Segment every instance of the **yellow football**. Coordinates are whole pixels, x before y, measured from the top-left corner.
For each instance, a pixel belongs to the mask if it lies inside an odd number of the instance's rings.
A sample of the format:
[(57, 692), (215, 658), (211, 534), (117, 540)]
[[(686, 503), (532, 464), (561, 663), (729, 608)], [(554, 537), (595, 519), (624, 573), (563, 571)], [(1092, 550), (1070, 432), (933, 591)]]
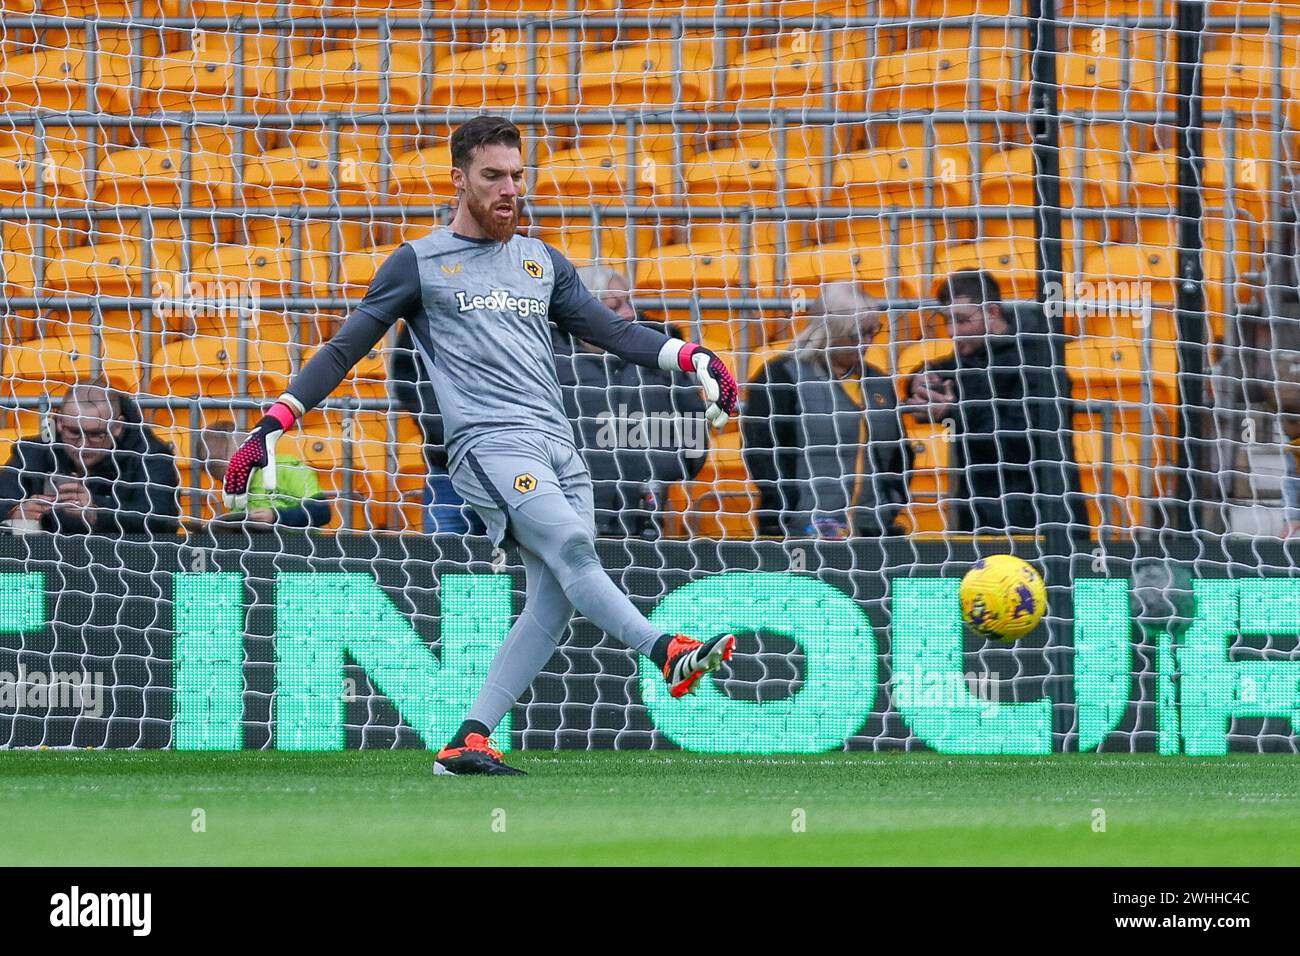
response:
[(1027, 634), (1037, 626), (1047, 608), (1045, 583), (1038, 570), (1022, 559), (1011, 555), (1000, 554), (978, 560), (961, 580), (959, 592), (961, 610), (965, 623), (981, 635), (1002, 640), (1015, 640)]

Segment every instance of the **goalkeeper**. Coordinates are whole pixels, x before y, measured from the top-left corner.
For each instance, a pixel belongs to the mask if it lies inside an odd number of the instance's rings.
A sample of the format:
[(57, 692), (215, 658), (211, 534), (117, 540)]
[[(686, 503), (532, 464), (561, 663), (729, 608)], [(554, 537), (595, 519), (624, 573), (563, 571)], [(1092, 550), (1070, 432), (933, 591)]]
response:
[(242, 508), (252, 472), (262, 468), (271, 494), (277, 438), (336, 388), (354, 364), (372, 350), (399, 318), (406, 320), (443, 413), (450, 474), (456, 490), (482, 518), (495, 545), (510, 537), (518, 546), (526, 571), (526, 603), (490, 667), (483, 688), (458, 732), (437, 755), (434, 772), (455, 774), (513, 774), (488, 736), (549, 660), (575, 609), (603, 631), (655, 662), (678, 697), (731, 656), (736, 638), (726, 634), (705, 642), (657, 631), (604, 572), (595, 551), (592, 485), (563, 412), (549, 322), (626, 360), (651, 368), (693, 373), (704, 391), (710, 423), (719, 428), (735, 410), (737, 385), (723, 362), (707, 349), (619, 317), (586, 292), (568, 259), (541, 241), (516, 235), (523, 182), (520, 131), (505, 119), (481, 115), (460, 126), (451, 137), (452, 179), (459, 205), (449, 225), (399, 247), (379, 268), (363, 300), (339, 331), (299, 373), (231, 459), (223, 486), (228, 508)]

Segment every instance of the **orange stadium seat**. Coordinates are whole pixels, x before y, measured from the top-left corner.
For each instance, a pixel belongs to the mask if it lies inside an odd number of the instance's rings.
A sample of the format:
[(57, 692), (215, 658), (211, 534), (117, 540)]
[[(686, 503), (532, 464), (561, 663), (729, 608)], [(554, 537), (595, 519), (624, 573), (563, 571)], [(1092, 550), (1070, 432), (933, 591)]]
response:
[(8, 463), (11, 457), (14, 446), (19, 439), (27, 437), (33, 433), (22, 427), (6, 427), (0, 429), (0, 463)]
[[(932, 422), (919, 415), (901, 415), (905, 438), (911, 444), (912, 464), (908, 476), (908, 500), (900, 516), (909, 533), (936, 533), (947, 529), (947, 519), (944, 503), (951, 486), (951, 432), (942, 422)], [(893, 374), (899, 402), (907, 398), (911, 376), (929, 364), (943, 360), (953, 353), (953, 344), (945, 328), (899, 348)]]
[(453, 106), (460, 109), (480, 109), (516, 106), (528, 102), (530, 79), (534, 87), (537, 107), (566, 105), (570, 100), (566, 53), (557, 40), (551, 47), (539, 39), (536, 64), (521, 34), (498, 43), (492, 42), (453, 56), (449, 65), (441, 66), (429, 79), (432, 106)]
[(680, 515), (681, 530), (691, 537), (751, 539), (758, 533), (754, 513), (758, 505), (758, 491), (749, 479), (741, 449), (741, 437), (738, 429), (730, 428), (715, 438), (704, 465), (695, 479), (670, 485), (668, 493), (669, 510)]
[[(621, 223), (594, 230), (586, 222), (577, 221), (566, 226), (539, 228), (536, 232), (536, 237), (557, 249), (577, 266), (601, 263), (619, 263), (627, 258), (628, 241), (626, 228)], [(656, 230), (653, 226), (635, 229), (638, 255), (647, 255), (655, 246)]]
[[(381, 173), (378, 127), (339, 134), (337, 147), (331, 141), (334, 134), (323, 132), (294, 133), (285, 147), (267, 150), (248, 161), (242, 195), (254, 214), (249, 219), (250, 241), (262, 245), (290, 244), (294, 242), (292, 220), (285, 218), (257, 217), (255, 206), (327, 205), (336, 198), (340, 205), (366, 205), (375, 202)], [(305, 218), (296, 241), (300, 246), (317, 251), (329, 251), (334, 241), (334, 224), (326, 218)], [(343, 220), (338, 229), (341, 250), (359, 248), (370, 229), (369, 221)], [(337, 149), (337, 167), (331, 164)], [(332, 187), (337, 180), (337, 195)]]
[[(1143, 497), (1143, 472), (1151, 475), (1151, 490), (1155, 489), (1160, 467), (1169, 463), (1154, 450), (1144, 455), (1141, 434), (1136, 432), (1108, 430), (1099, 427), (1100, 416), (1079, 414), (1074, 417), (1072, 434), (1075, 459), (1079, 467), (1080, 488), (1090, 522), (1102, 535), (1148, 523), (1145, 512), (1154, 501), (1155, 495)], [(1156, 441), (1150, 447), (1158, 450), (1162, 445)]]
[(231, 17), (242, 16), (254, 18), (275, 18), (282, 8), (287, 17), (302, 17), (321, 16), (323, 12), (324, 0), (284, 0), (283, 6), (276, 0), (190, 0), (191, 15), (195, 17)]
[(894, 371), (898, 397), (901, 402), (907, 397), (911, 377), (926, 366), (950, 357), (953, 352), (953, 343), (945, 327), (918, 341), (906, 344), (899, 350)]
[[(148, 384), (149, 391), (157, 395), (178, 397), (257, 398), (278, 397), (287, 385), (292, 368), (289, 345), (272, 342), (248, 342), (241, 353), (241, 340), (234, 338), (215, 339), (192, 337), (177, 340), (166, 345), (155, 360)], [(241, 354), (247, 356), (246, 382), (241, 384), (240, 366)]]
[[(47, 262), (43, 294), (55, 296), (150, 296), (175, 285), (179, 262), (172, 244), (159, 241), (148, 245), (136, 240), (111, 240), (65, 250), (60, 258)], [(145, 310), (106, 309), (102, 313), (102, 323), (111, 328), (135, 329), (141, 327)], [(87, 327), (93, 319), (89, 310), (73, 309), (71, 316), (73, 326)]]
[[(423, 40), (437, 44), (471, 40), (475, 33), (471, 20), (472, 15), (491, 15), (481, 2), (475, 8), (475, 0), (446, 0), (437, 6), (436, 15), (442, 17), (451, 16), (464, 19), (460, 25), (436, 30), (426, 27), (422, 33), (420, 28), (403, 27), (390, 23), (387, 34), (393, 41), (417, 43)], [(386, 13), (396, 17), (416, 17), (425, 7), (421, 0), (344, 0), (332, 2), (327, 1), (323, 13), (332, 17), (377, 17)], [(381, 31), (374, 27), (358, 26), (330, 30), (331, 37), (342, 39), (359, 39), (373, 42), (381, 39)]]
[(914, 17), (945, 18), (964, 17), (973, 15), (990, 16), (1023, 15), (1023, 4), (1016, 0), (914, 0), (909, 4), (908, 0), (896, 0), (893, 12), (886, 14), (882, 12), (881, 16), (906, 16), (910, 13)]
[[(4, 392), (7, 398), (43, 395), (55, 396), (62, 388), (79, 380), (90, 378), (95, 367), (96, 345), (91, 333), (61, 334), (7, 346), (4, 352)], [(101, 336), (99, 349), (100, 370), (114, 388), (133, 394), (139, 390), (142, 380), (141, 364), (136, 337), (129, 333), (111, 333)]]
[[(971, 163), (967, 150), (944, 148), (929, 152), (919, 149), (869, 150), (845, 155), (835, 164), (829, 204), (869, 209), (967, 206), (971, 201)], [(904, 248), (917, 251), (926, 234), (925, 221), (911, 217), (900, 220), (896, 233), (888, 219), (872, 216), (850, 219), (837, 225), (836, 234), (845, 233), (862, 245), (875, 244), (885, 249), (895, 242)], [(942, 242), (951, 235), (956, 238), (969, 238), (973, 233), (972, 224), (946, 218), (932, 221), (932, 241)]]
[[(1128, 338), (1100, 336), (1087, 336), (1065, 343), (1065, 363), (1075, 386), (1075, 399), (1120, 401), (1137, 406), (1146, 404), (1147, 365), (1144, 357), (1142, 343)], [(1177, 347), (1174, 342), (1158, 341), (1150, 344), (1150, 403), (1165, 407), (1167, 419), (1163, 431), (1171, 433), (1174, 422), (1171, 414), (1178, 403), (1177, 365)], [(1119, 417), (1135, 419), (1140, 411), (1136, 407), (1123, 412)]]
[[(89, 236), (87, 220), (73, 217), (27, 217), (17, 213), (0, 224), (0, 251), (4, 262), (5, 284), (12, 288), (23, 286), (31, 288), (37, 263), (32, 259), (39, 241), (42, 251), (40, 258), (45, 262), (63, 250), (84, 243)], [(44, 205), (57, 207), (80, 206), (84, 201), (84, 178), (72, 154), (55, 155), (55, 166), (38, 167), (22, 157), (22, 152), (0, 147), (0, 204), (17, 208), (37, 206), (37, 184), (44, 190)]]
[(394, 153), (389, 180), (389, 190), (394, 199), (430, 204), (440, 201), (448, 201), (455, 197), (450, 179), (451, 158), (449, 145), (441, 144)]
[(783, 108), (819, 108), (855, 111), (864, 109), (867, 71), (867, 48), (865, 40), (848, 32), (838, 33), (828, 47), (825, 33), (792, 30), (775, 35), (772, 47), (751, 50), (743, 54), (729, 70), (725, 87), (726, 101), (740, 107)]
[[(89, 109), (89, 57), (83, 49), (70, 47), (59, 49), (41, 49), (36, 52), (7, 58), (0, 66), (0, 105), (9, 110), (38, 107), (57, 112)], [(131, 112), (130, 83), (131, 74), (128, 56), (105, 52), (94, 57), (95, 80), (95, 104), (97, 111), (109, 114), (123, 115)]]
[[(36, 206), (39, 193), (43, 205), (80, 205), (87, 197), (84, 178), (85, 168), (85, 144), (73, 130), (47, 127), (43, 149), (33, 133), (21, 130), (0, 134), (0, 206)], [(42, 160), (38, 166), (38, 153)]]
[(925, 285), (915, 250), (905, 248), (900, 251), (899, 267), (894, 270), (888, 250), (849, 241), (821, 245), (793, 252), (788, 256), (789, 282), (792, 288), (804, 290), (810, 297), (816, 297), (823, 282), (854, 280), (861, 283), (866, 294), (878, 299), (921, 299)]
[(567, 199), (608, 198), (638, 201), (671, 200), (674, 189), (672, 152), (637, 150), (632, 171), (633, 181), (628, 183), (628, 153), (620, 140), (604, 139), (552, 153), (547, 161), (538, 171), (537, 180), (529, 195), (533, 202), (541, 204)]
[[(228, 245), (216, 247), (196, 263), (191, 278), (203, 285), (213, 285), (223, 288), (233, 285), (237, 296), (257, 300), (268, 298), (321, 297), (332, 295), (337, 287), (330, 282), (331, 256), (325, 253), (280, 247)], [(319, 341), (328, 336), (331, 317), (317, 309), (309, 309), (300, 313), (278, 309), (257, 311), (256, 325), (263, 340), (277, 341), (303, 334), (307, 342)]]
[[(326, 52), (295, 57), (289, 72), (287, 92), (291, 107), (299, 110), (320, 111), (343, 108), (370, 113), (386, 106), (392, 109), (412, 109), (420, 104), (421, 54), (416, 44), (390, 42), (385, 63), (382, 43), (348, 43)], [(387, 104), (382, 102), (385, 85), (388, 90)]]
[[(183, 336), (203, 338), (232, 338), (247, 337), (254, 343), (267, 342), (283, 344), (313, 344), (321, 339), (323, 323), (314, 313), (255, 311), (251, 308), (241, 309), (237, 300), (231, 303), (223, 305), (219, 299), (212, 307), (203, 307), (202, 300), (195, 307), (192, 314), (178, 312), (164, 316), (171, 331), (167, 340), (171, 341)], [(296, 323), (301, 318), (301, 329)]]
[[(812, 163), (797, 159), (787, 159), (783, 177), (779, 162), (766, 145), (757, 145), (752, 141), (741, 145), (705, 151), (695, 154), (684, 171), (687, 203), (698, 206), (737, 206), (770, 207), (785, 204), (793, 206), (810, 206), (816, 203), (818, 195), (818, 174)], [(756, 248), (774, 250), (782, 225), (770, 221), (754, 223), (753, 229)], [(785, 240), (788, 246), (799, 241), (806, 230), (806, 224), (791, 219), (784, 226)]]
[[(276, 62), (278, 39), (273, 34), (248, 32), (240, 39), (236, 34), (211, 31), (193, 31), (190, 35), (191, 46), (187, 50), (166, 53), (145, 62), (141, 79), (143, 107), (161, 110), (233, 111), (239, 107), (242, 92), (244, 109), (249, 112), (269, 112), (282, 108), (276, 94), (277, 77)], [(241, 55), (243, 77), (242, 90), (238, 88)]]
[[(1243, 0), (1212, 0), (1207, 5), (1206, 18), (1217, 18), (1226, 17), (1238, 20), (1246, 18), (1269, 18), (1274, 12), (1284, 17), (1284, 33), (1294, 34), (1300, 31), (1300, 3), (1279, 0), (1279, 2), (1243, 2)], [(1248, 27), (1236, 22), (1231, 29), (1231, 33), (1235, 35), (1267, 32), (1267, 27)]]
[[(355, 13), (359, 16), (374, 16), (378, 13), (389, 11), (396, 13), (423, 9), (423, 0), (347, 0), (347, 2), (325, 3), (325, 14), (332, 17), (349, 15)], [(450, 13), (458, 14), (470, 12), (474, 6), (474, 0), (448, 0), (440, 5), (438, 15), (444, 16)]]
[[(1153, 34), (1126, 38), (1117, 31), (1107, 31), (1102, 34), (1090, 34), (1087, 47), (1063, 53), (1060, 62), (1061, 93), (1060, 108), (1062, 113), (1103, 111), (1108, 112), (1155, 111), (1160, 105), (1159, 94), (1176, 88), (1172, 47), (1168, 47), (1165, 74), (1161, 77)], [(1124, 57), (1124, 43), (1128, 43), (1128, 59)]]
[[(176, 269), (184, 272), (185, 241), (187, 228), (189, 243), (188, 262), (192, 265), (217, 244), (219, 230), (226, 228), (225, 221), (216, 216), (210, 218), (190, 216), (183, 218), (168, 218), (159, 212), (145, 217), (151, 220), (152, 247), (156, 257), (176, 264)], [(123, 241), (142, 242), (146, 227), (143, 219), (122, 214), (128, 212), (150, 213), (151, 207), (142, 206), (130, 207), (118, 207), (118, 214), (110, 219), (101, 219), (96, 222), (96, 243)]]
[(728, 243), (713, 245), (685, 243), (669, 243), (637, 263), (636, 287), (638, 291), (654, 291), (675, 297), (721, 297), (740, 294), (747, 278), (751, 290), (772, 289), (772, 256), (757, 254), (745, 256), (740, 254)]
[(999, 282), (1003, 298), (1026, 300), (1037, 298), (1036, 248), (1034, 239), (1021, 237), (1010, 239), (991, 239), (951, 246), (938, 257), (933, 292), (937, 292), (940, 283), (949, 275), (955, 272), (969, 270), (989, 270)]
[[(1066, 344), (1065, 363), (1072, 381), (1074, 400), (1081, 402), (1112, 403), (1109, 419), (1098, 410), (1081, 411), (1074, 416), (1075, 449), (1080, 468), (1081, 486), (1093, 524), (1101, 524), (1104, 501), (1109, 503), (1112, 521), (1123, 528), (1138, 523), (1141, 513), (1142, 468), (1154, 469), (1171, 462), (1174, 450), (1170, 440), (1177, 432), (1177, 347), (1171, 342), (1153, 342), (1150, 347), (1150, 375), (1141, 343), (1127, 338), (1090, 337)], [(1144, 417), (1150, 412), (1151, 432), (1143, 455)], [(1110, 487), (1105, 479), (1109, 470)]]
[(348, 254), (341, 257), (339, 271), (339, 294), (350, 296), (363, 296), (379, 267), (398, 247), (401, 243), (391, 243)]
[[(143, 146), (101, 149), (98, 169), (95, 173), (95, 200), (110, 208), (137, 207), (140, 211), (151, 207), (224, 209), (232, 205), (234, 181), (239, 171), (234, 162), (234, 136), (229, 126), (192, 126), (188, 136), (178, 127), (150, 128), (143, 133)], [(188, 233), (192, 243), (208, 247), (232, 228), (232, 220), (216, 217), (187, 217), (188, 227), (178, 217), (152, 216), (151, 236), (156, 240), (166, 240), (176, 244)], [(123, 216), (97, 220), (98, 239), (143, 239), (145, 232), (140, 218)], [(185, 170), (185, 155), (191, 156), (188, 175)], [(182, 202), (188, 190), (189, 201)]]
[[(394, 154), (388, 181), (388, 190), (395, 204), (427, 206), (448, 205), (454, 200), (454, 191), (450, 180), (451, 166), (450, 147), (445, 142), (439, 145), (427, 146)], [(404, 215), (400, 221), (403, 226), (426, 230), (436, 224), (436, 217)]]
[[(684, 149), (682, 171), (686, 181), (688, 203), (693, 206), (708, 205), (736, 206), (741, 205), (766, 206), (779, 205), (780, 157), (784, 156), (786, 203), (807, 206), (817, 203), (824, 182), (829, 182), (835, 160), (858, 135), (832, 125), (791, 126), (782, 128), (730, 131), (713, 137), (713, 142), (693, 154)], [(800, 245), (813, 230), (813, 220), (790, 220), (785, 230), (787, 246)], [(756, 239), (764, 249), (774, 248), (778, 227), (770, 218), (755, 225)], [(701, 219), (691, 227), (691, 237), (720, 242), (726, 227), (711, 228)]]
[[(725, 205), (769, 206), (779, 202), (781, 181), (779, 160), (767, 149), (757, 149), (751, 144), (703, 151), (694, 155), (684, 173), (685, 184), (691, 201), (703, 199)], [(818, 175), (814, 165), (798, 158), (787, 158), (784, 173), (785, 201), (792, 206), (815, 202), (818, 185)]]
[(692, 38), (681, 42), (680, 71), (674, 71), (674, 42), (661, 40), (640, 42), (601, 52), (584, 53), (577, 81), (577, 105), (584, 107), (671, 105), (676, 94), (682, 104), (700, 105), (715, 100), (713, 89), (713, 73), (715, 62), (715, 40), (707, 38)]
[(1082, 285), (1076, 285), (1074, 276), (1066, 274), (1065, 299), (1085, 303), (1081, 309), (1067, 309), (1066, 334), (1140, 341), (1144, 336), (1144, 311), (1150, 307), (1150, 336), (1155, 341), (1174, 341), (1173, 310), (1176, 298), (1177, 253), (1170, 248), (1133, 244), (1109, 244), (1094, 250), (1086, 256), (1078, 277)]
[(783, 153), (790, 160), (805, 159), (812, 163), (822, 164), (831, 162), (864, 142), (858, 130), (846, 129), (843, 124), (818, 124), (800, 125), (796, 122), (782, 128), (772, 124), (758, 129), (749, 128), (713, 135), (712, 148), (734, 147), (744, 148), (747, 154), (766, 160), (776, 160)]
[(872, 8), (872, 0), (781, 0), (781, 14), (790, 17), (821, 16), (850, 17), (865, 17), (873, 14), (882, 17), (892, 17), (906, 15), (908, 0), (876, 0), (874, 12)]
[(423, 527), (423, 497), (427, 474), (427, 464), (424, 454), (424, 436), (414, 416), (400, 412), (396, 417), (396, 436), (393, 449), (396, 457), (396, 468), (390, 475), (389, 496), (390, 508), (387, 526), (392, 530), (421, 531)]
[(54, 227), (39, 228), (35, 223), (29, 226), (10, 223), (0, 223), (0, 277), (6, 294), (10, 296), (30, 295), (38, 285), (37, 272), (43, 270), (47, 262), (64, 247), (65, 237), (60, 236)]
[[(387, 397), (387, 379), (386, 362), (384, 352), (377, 347), (366, 354), (351, 368), (338, 388), (332, 395), (339, 398), (376, 399), (383, 399)], [(303, 364), (310, 360), (319, 350), (318, 348), (303, 356)]]
[[(729, 244), (682, 243), (662, 246), (653, 254), (639, 260), (634, 285), (640, 294), (660, 294), (669, 299), (738, 298), (745, 294), (773, 290), (774, 266), (771, 256), (761, 254), (741, 255)], [(748, 333), (756, 323), (735, 317), (733, 309), (707, 308), (700, 313), (705, 321), (705, 344), (730, 352), (746, 337), (750, 348), (764, 344)]]
[[(664, 18), (662, 24), (654, 24), (650, 28), (625, 26), (616, 33), (612, 30), (597, 32), (596, 38), (614, 42), (635, 42), (651, 38), (665, 38), (671, 36), (671, 22), (666, 19), (674, 15), (685, 15), (700, 18), (707, 18), (720, 11), (722, 15), (755, 18), (771, 14), (763, 0), (723, 0), (719, 3), (712, 0), (613, 0), (616, 9), (627, 16)], [(706, 35), (717, 36), (713, 31), (696, 29), (685, 32), (687, 37)], [(499, 5), (509, 0), (492, 0)], [(728, 42), (729, 47), (739, 46), (733, 42)]]
[[(1267, 195), (1262, 188), (1263, 172), (1272, 164), (1243, 154), (1235, 166), (1236, 178), (1233, 200), (1235, 213), (1230, 228), (1227, 207), (1227, 165), (1214, 146), (1215, 136), (1206, 135), (1205, 144), (1202, 233), (1207, 251), (1206, 270), (1209, 283), (1207, 297), (1212, 312), (1216, 313), (1214, 325), (1216, 339), (1222, 335), (1222, 314), (1229, 296), (1224, 286), (1224, 261), (1229, 253), (1229, 237), (1232, 243), (1233, 272), (1239, 277), (1259, 269), (1268, 228)], [(1154, 247), (1175, 247), (1178, 243), (1178, 223), (1172, 216), (1177, 207), (1177, 179), (1176, 158), (1171, 152), (1142, 156), (1134, 161), (1132, 181), (1126, 186), (1115, 182), (1105, 184), (1106, 203), (1118, 205), (1126, 198), (1130, 204), (1149, 210), (1168, 210), (1168, 216), (1138, 218), (1135, 229), (1135, 240)]]
[(246, 283), (262, 297), (325, 295), (333, 291), (330, 279), (331, 257), (326, 253), (274, 246), (225, 245), (213, 249), (204, 260), (195, 267), (193, 277), (201, 281), (236, 281)]
[[(1170, 36), (1150, 31), (1135, 31), (1095, 26), (1070, 28), (1072, 49), (1061, 57), (1058, 68), (1061, 79), (1060, 109), (1064, 119), (1060, 141), (1075, 148), (1118, 155), (1148, 150), (1154, 145), (1155, 124), (1130, 120), (1132, 114), (1173, 107), (1168, 93), (1176, 88), (1174, 47)], [(1096, 118), (1092, 114), (1102, 112), (1124, 115), (1123, 119)]]
[[(998, 207), (1037, 207), (1034, 172), (1035, 164), (1032, 147), (1014, 147), (993, 154), (986, 162), (981, 180), (980, 200), (982, 204)], [(1061, 150), (1060, 201), (1064, 207), (1102, 208), (1102, 185), (1119, 177), (1119, 159), (1111, 153), (1091, 151), (1081, 157), (1074, 150)], [(1074, 242), (1077, 235), (1090, 246), (1100, 242), (1104, 229), (1100, 220), (1084, 220), (1080, 229), (1072, 218), (1062, 215), (1063, 257), (1066, 269), (1072, 269), (1075, 255)], [(988, 238), (1035, 237), (1038, 226), (1034, 218), (1007, 218), (984, 219), (983, 234)], [(1075, 196), (1076, 176), (1084, 188), (1079, 196)], [(1071, 168), (1082, 160), (1082, 169)]]
[(910, 443), (912, 455), (911, 468), (907, 475), (908, 497), (900, 516), (907, 531), (914, 534), (937, 533), (947, 529), (945, 505), (951, 486), (951, 439), (949, 431), (942, 423), (929, 422), (915, 415), (903, 415), (904, 437)]
[(1064, 0), (1058, 8), (1058, 15), (1063, 18), (1071, 17), (1092, 19), (1130, 17), (1156, 17), (1161, 11), (1161, 5), (1164, 5), (1164, 13), (1168, 16), (1168, 4), (1161, 0)]
[(721, 4), (713, 0), (615, 0), (615, 6), (627, 15), (644, 16), (655, 14), (679, 13), (695, 16), (708, 15), (720, 9), (725, 16), (745, 17), (747, 14), (760, 15), (767, 13), (763, 0), (722, 0)]
[[(1268, 129), (1273, 126), (1272, 115), (1275, 104), (1280, 107), (1281, 114), (1292, 131), (1300, 125), (1300, 37), (1293, 35), (1280, 38), (1276, 45), (1282, 58), (1275, 64), (1275, 42), (1264, 36), (1231, 36), (1220, 48), (1204, 53), (1203, 82), (1204, 108), (1207, 112), (1232, 110), (1239, 114), (1236, 125)], [(1274, 78), (1280, 81), (1281, 91), (1274, 92)]]
[[(39, 11), (42, 15), (56, 17), (90, 18), (131, 20), (141, 17), (148, 18), (175, 17), (182, 13), (182, 0), (141, 0), (138, 11), (135, 0), (42, 0)], [(131, 51), (133, 31), (138, 38), (144, 56), (156, 56), (161, 49), (159, 33), (150, 30), (136, 31), (117, 29), (99, 25), (96, 31), (96, 46), (98, 50), (125, 54)], [(86, 47), (85, 34), (79, 26), (69, 25), (67, 29), (45, 28), (42, 42), (50, 45), (65, 42), (70, 46)], [(13, 4), (6, 0), (4, 7), (7, 13), (12, 10)]]
[(95, 182), (95, 201), (106, 206), (149, 206), (153, 205), (214, 207), (228, 204), (234, 196), (235, 167), (229, 154), (198, 149), (187, 158), (180, 148), (139, 147), (111, 150), (100, 162)]
[[(896, 114), (896, 118), (882, 118), (874, 127), (881, 146), (927, 146), (923, 116), (934, 111), (960, 112), (972, 107), (991, 110), (1019, 110), (1027, 106), (1026, 53), (997, 44), (991, 30), (985, 32), (975, 56), (965, 31), (943, 31), (938, 45), (905, 50), (878, 57), (867, 108), (875, 112)], [(960, 123), (935, 123), (933, 142), (938, 145), (956, 145), (987, 140), (988, 134), (964, 121)]]
[[(1248, 142), (1241, 142), (1234, 165), (1233, 204), (1237, 214), (1237, 250), (1244, 250), (1255, 246), (1262, 247), (1264, 225), (1268, 219), (1265, 183), (1269, 161), (1254, 155)], [(1126, 193), (1132, 204), (1147, 208), (1160, 208), (1172, 211), (1177, 208), (1177, 159), (1173, 151), (1142, 156), (1134, 160), (1131, 180), (1127, 185), (1114, 181), (1104, 184), (1103, 191), (1107, 203), (1120, 204)], [(1220, 250), (1226, 249), (1226, 228), (1228, 164), (1220, 151), (1213, 149), (1212, 137), (1206, 137), (1202, 195), (1202, 204), (1205, 210), (1206, 241), (1210, 248)], [(1139, 224), (1138, 236), (1144, 238), (1143, 224)]]

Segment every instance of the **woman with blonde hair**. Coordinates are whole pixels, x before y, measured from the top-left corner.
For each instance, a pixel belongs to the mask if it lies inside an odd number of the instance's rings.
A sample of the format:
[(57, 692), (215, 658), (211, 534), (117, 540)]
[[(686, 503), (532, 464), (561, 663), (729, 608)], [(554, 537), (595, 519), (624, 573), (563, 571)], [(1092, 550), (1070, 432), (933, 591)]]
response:
[(881, 310), (854, 282), (837, 282), (824, 285), (818, 309), (787, 351), (765, 364), (751, 381), (742, 422), (746, 464), (760, 491), (759, 529), (765, 535), (840, 538), (901, 533), (895, 521), (905, 499), (906, 445), (897, 413), (895, 391), (888, 374), (866, 362), (865, 351), (881, 328)]

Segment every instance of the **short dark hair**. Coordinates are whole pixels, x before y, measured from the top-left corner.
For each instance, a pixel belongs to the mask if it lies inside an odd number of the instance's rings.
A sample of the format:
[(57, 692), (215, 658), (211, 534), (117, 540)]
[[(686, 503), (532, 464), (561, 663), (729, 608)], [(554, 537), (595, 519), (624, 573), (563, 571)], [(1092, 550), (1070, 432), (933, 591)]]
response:
[(1000, 286), (996, 278), (987, 270), (966, 270), (951, 274), (943, 283), (938, 292), (938, 299), (941, 306), (948, 307), (958, 299), (965, 299), (975, 304), (1001, 304), (1002, 298)]
[(466, 122), (456, 129), (450, 139), (451, 160), (454, 167), (466, 171), (472, 161), (475, 151), (484, 146), (498, 144), (521, 148), (522, 141), (519, 129), (509, 120), (499, 117), (487, 115), (480, 115)]

